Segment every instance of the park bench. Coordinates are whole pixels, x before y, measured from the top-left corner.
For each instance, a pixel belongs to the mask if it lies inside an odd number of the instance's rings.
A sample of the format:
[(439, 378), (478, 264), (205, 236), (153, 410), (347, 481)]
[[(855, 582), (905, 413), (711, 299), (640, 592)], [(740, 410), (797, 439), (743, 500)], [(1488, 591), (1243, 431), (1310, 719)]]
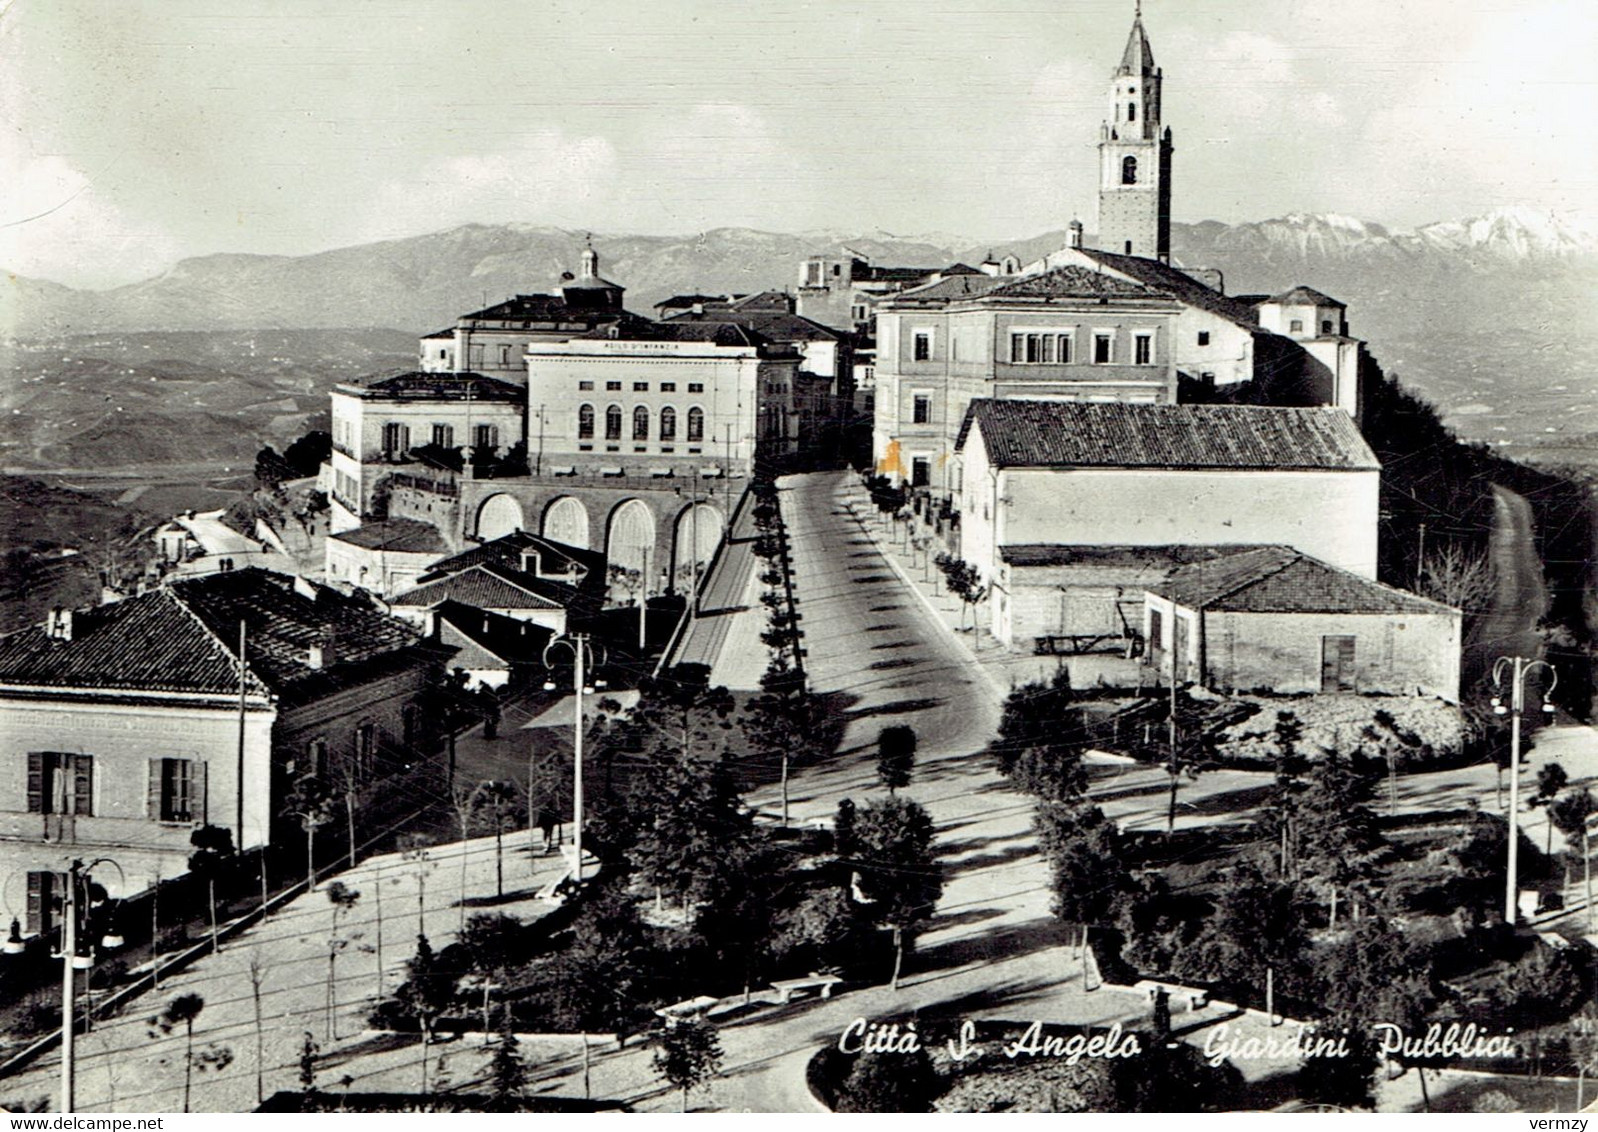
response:
[(667, 1025), (704, 1016), (720, 1000), (712, 996), (701, 995), (657, 1009), (653, 1012), (667, 1021)]
[(770, 984), (779, 995), (779, 1004), (788, 1004), (795, 994), (819, 989), (821, 999), (830, 998), (832, 988), (843, 980), (837, 975), (820, 975), (813, 973), (809, 977), (774, 981)]

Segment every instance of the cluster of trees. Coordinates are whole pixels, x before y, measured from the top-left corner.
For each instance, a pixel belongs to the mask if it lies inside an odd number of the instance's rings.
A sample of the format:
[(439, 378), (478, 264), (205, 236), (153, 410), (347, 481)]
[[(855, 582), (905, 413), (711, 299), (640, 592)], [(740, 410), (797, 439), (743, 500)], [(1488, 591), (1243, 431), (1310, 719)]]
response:
[(316, 475), (321, 464), (331, 459), (332, 437), (327, 431), (313, 430), (300, 437), (287, 447), (281, 455), (270, 445), (262, 448), (255, 458), (254, 472), (257, 484), (263, 490), (274, 490), (284, 481)]
[(975, 566), (956, 556), (940, 553), (934, 557), (934, 563), (944, 578), (948, 591), (961, 600), (961, 624), (963, 628), (966, 609), (973, 610), (973, 627), (975, 627), (975, 609), (987, 596), (989, 587), (981, 582), (980, 573)]

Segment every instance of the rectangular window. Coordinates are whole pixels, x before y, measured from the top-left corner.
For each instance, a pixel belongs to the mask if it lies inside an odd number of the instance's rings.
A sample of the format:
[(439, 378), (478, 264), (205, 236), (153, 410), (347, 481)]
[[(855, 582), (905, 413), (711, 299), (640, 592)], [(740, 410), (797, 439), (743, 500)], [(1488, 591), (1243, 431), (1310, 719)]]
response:
[(1134, 365), (1147, 366), (1153, 364), (1152, 335), (1139, 333), (1134, 337)]
[(375, 776), (376, 747), (375, 726), (372, 722), (362, 722), (356, 729), (354, 735), (354, 776), (357, 783), (370, 782)]
[(1321, 331), (1323, 335), (1329, 335), (1333, 334), (1333, 323), (1329, 320), (1322, 320), (1321, 325)]
[(1011, 337), (1010, 362), (1016, 364), (1024, 363), (1026, 359), (1026, 335), (1013, 333)]
[(453, 448), (453, 427), (448, 424), (435, 424), (431, 428), (431, 444), (437, 447), (446, 448)]
[(926, 394), (916, 394), (913, 398), (913, 424), (925, 424), (930, 423), (931, 415), (931, 396)]
[(28, 935), (45, 935), (54, 930), (59, 918), (58, 900), (63, 893), (68, 882), (67, 874), (41, 871), (28, 871), (27, 877), (25, 928)]
[(647, 392), (649, 387), (647, 381), (634, 381), (632, 388), (634, 392)]
[(578, 382), (578, 387), (580, 391), (592, 391), (594, 388), (594, 382), (590, 380), (586, 380)]
[(1010, 360), (1018, 364), (1068, 364), (1071, 360), (1071, 335), (1051, 333), (1014, 333), (1011, 337)]
[(805, 265), (806, 273), (806, 286), (817, 287), (821, 285), (823, 265), (819, 263), (808, 263)]
[(675, 382), (662, 382), (660, 385), (660, 391), (665, 392), (675, 392), (677, 387)]
[(1303, 331), (1303, 321), (1300, 319), (1295, 319), (1290, 321), (1290, 333), (1298, 333)]
[(916, 331), (913, 337), (913, 361), (927, 361), (931, 359), (932, 345), (931, 333), (927, 331)]
[(501, 345), (499, 348), (499, 363), (501, 367), (508, 367), (511, 363), (511, 347), (507, 345)]
[(154, 758), (149, 760), (148, 814), (154, 820), (166, 822), (203, 822), (206, 817), (206, 763), (182, 758)]
[(27, 804), (30, 813), (93, 815), (93, 756), (53, 752), (29, 752), (27, 767)]
[(1210, 332), (1206, 330), (1197, 332), (1197, 345), (1202, 346), (1208, 346), (1210, 343)]
[(606, 381), (606, 391), (620, 391), (622, 387), (622, 383), (619, 381)]
[(688, 388), (688, 393), (701, 393), (704, 391), (704, 387), (702, 383), (689, 383)]
[(1110, 364), (1113, 360), (1113, 335), (1109, 333), (1096, 333), (1094, 337), (1094, 353), (1093, 360), (1094, 364)]
[(498, 446), (498, 437), (497, 426), (492, 424), (478, 424), (473, 427), (473, 446), (479, 453), (494, 449)]
[(1057, 347), (1057, 360), (1059, 364), (1070, 364), (1072, 360), (1072, 337), (1068, 334), (1061, 334), (1056, 337)]
[(384, 456), (390, 458), (403, 455), (409, 451), (410, 445), (410, 434), (408, 425), (390, 422), (384, 425), (382, 437), (382, 448)]
[(926, 457), (913, 457), (912, 462), (910, 487), (915, 488), (927, 487), (930, 483), (930, 459)]

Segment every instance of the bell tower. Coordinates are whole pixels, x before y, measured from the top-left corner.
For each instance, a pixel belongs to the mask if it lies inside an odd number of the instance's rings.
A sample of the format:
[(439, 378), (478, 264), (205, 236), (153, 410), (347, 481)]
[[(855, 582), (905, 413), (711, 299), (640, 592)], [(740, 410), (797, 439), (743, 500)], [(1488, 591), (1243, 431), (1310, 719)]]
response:
[(1112, 77), (1110, 117), (1101, 126), (1098, 246), (1101, 250), (1169, 262), (1172, 137), (1170, 129), (1161, 126), (1161, 71), (1157, 68), (1141, 19), (1141, 0), (1138, 1), (1131, 31), (1121, 60)]

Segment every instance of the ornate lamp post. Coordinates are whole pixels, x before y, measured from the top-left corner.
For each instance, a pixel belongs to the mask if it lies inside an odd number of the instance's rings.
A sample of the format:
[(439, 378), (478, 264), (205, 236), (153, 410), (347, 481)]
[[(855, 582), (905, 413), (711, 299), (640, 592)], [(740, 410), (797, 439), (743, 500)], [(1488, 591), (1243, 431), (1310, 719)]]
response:
[[(110, 858), (99, 858), (86, 864), (74, 859), (69, 868), (67, 885), (63, 896), (61, 957), (63, 961), (62, 996), (62, 1047), (61, 1112), (74, 1112), (75, 1090), (75, 1009), (76, 971), (92, 968), (93, 942), (88, 913), (107, 900), (104, 890), (90, 879), (91, 870), (102, 864), (109, 864), (118, 871), (121, 887), (126, 888), (126, 878), (119, 864)], [(109, 950), (122, 946), (123, 938), (108, 924), (100, 942), (102, 948)], [(78, 938), (80, 914), (83, 918), (82, 928), (90, 937), (80, 955)], [(78, 894), (82, 886), (82, 900)]]
[[(597, 680), (588, 686), (585, 673), (597, 667), (593, 647), (587, 634), (578, 633), (554, 638), (545, 647), (543, 658), (546, 669), (552, 668), (551, 655), (559, 646), (569, 649), (573, 657), (574, 671), (574, 748), (573, 825), (574, 842), (573, 875), (578, 884), (582, 883), (583, 771), (583, 739), (584, 731), (583, 696), (605, 686), (605, 681)], [(551, 679), (543, 685), (545, 691), (555, 691), (556, 683)], [(603, 650), (598, 662), (603, 664)]]
[(1548, 698), (1557, 686), (1558, 675), (1554, 667), (1543, 660), (1508, 656), (1496, 659), (1493, 670), (1494, 689), (1502, 689), (1506, 671), (1510, 672), (1510, 705), (1506, 708), (1501, 694), (1492, 696), (1491, 702), (1495, 715), (1510, 715), (1511, 728), (1510, 795), (1508, 810), (1508, 836), (1505, 914), (1505, 923), (1512, 926), (1518, 921), (1518, 785), (1521, 747), (1521, 718), (1524, 707), (1524, 685), (1527, 674), (1539, 667), (1546, 669), (1552, 679), (1540, 705), (1543, 712), (1551, 714), (1555, 708)]

